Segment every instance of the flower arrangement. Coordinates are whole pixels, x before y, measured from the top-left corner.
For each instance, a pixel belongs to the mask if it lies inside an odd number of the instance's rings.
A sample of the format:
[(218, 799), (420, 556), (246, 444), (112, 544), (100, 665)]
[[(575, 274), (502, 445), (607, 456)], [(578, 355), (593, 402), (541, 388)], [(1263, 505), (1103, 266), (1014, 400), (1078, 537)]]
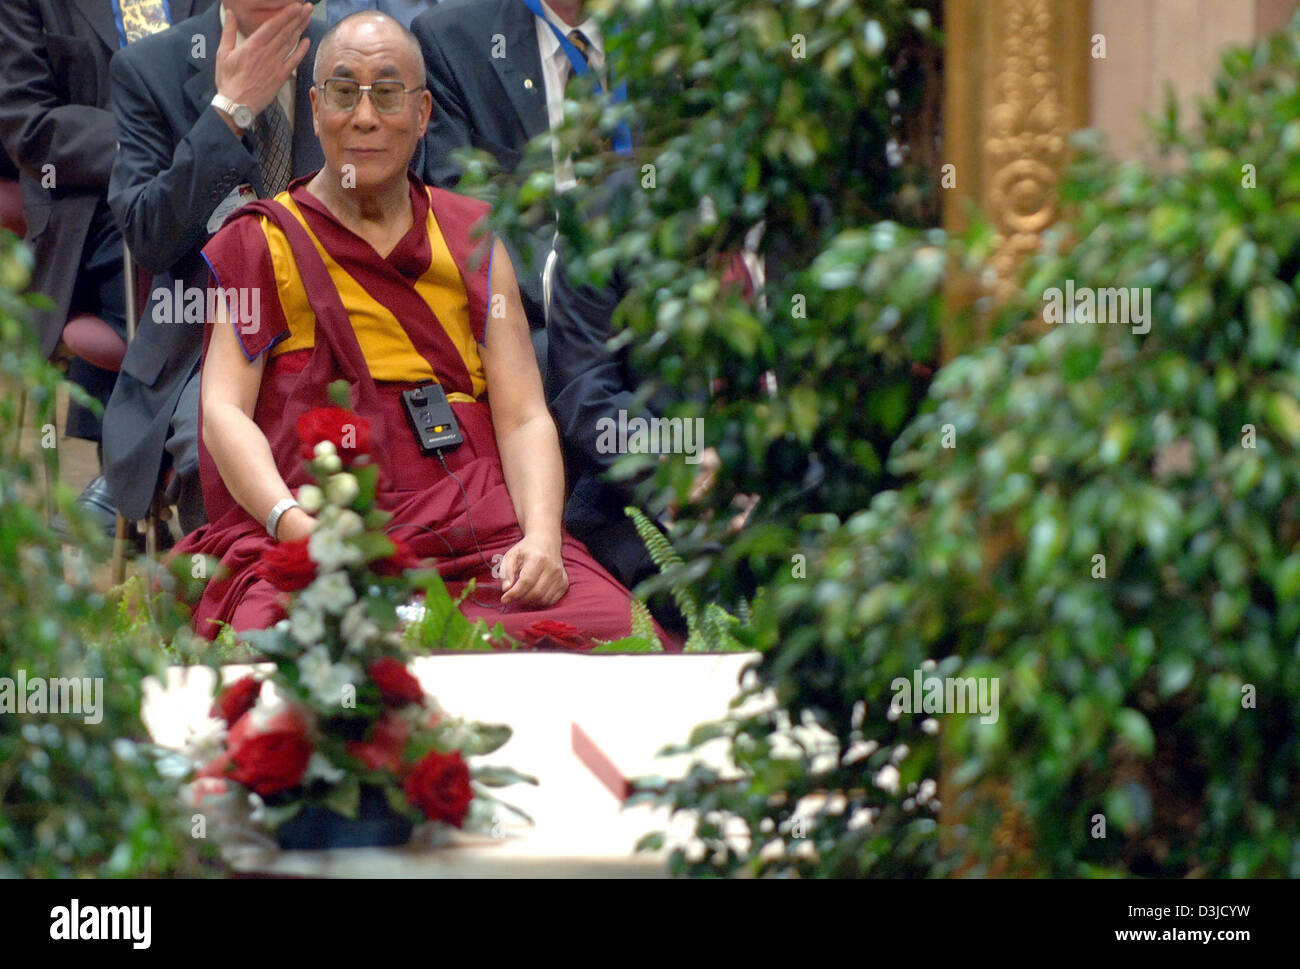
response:
[[(241, 639), (276, 666), (268, 675), (248, 675), (217, 694), (207, 728), (187, 751), (197, 766), (190, 791), (194, 799), (246, 797), (253, 821), (282, 833), (292, 818), (328, 811), (350, 820), (368, 814), (482, 830), (494, 825), (497, 804), (527, 819), (523, 812), (497, 799), (487, 789), (535, 779), (502, 766), (470, 766), (467, 758), (489, 754), (510, 739), (509, 726), (469, 722), (448, 716), (408, 669), (406, 659), (415, 642), (403, 632), (399, 608), (410, 601), (418, 582), (439, 614), (456, 607), (436, 571), (417, 571), (420, 563), (407, 545), (384, 534), (389, 515), (374, 505), (380, 470), (369, 454), (369, 423), (343, 406), (310, 410), (297, 422), (304, 458), (318, 484), (300, 487), (297, 500), (319, 521), (309, 538), (272, 547), (258, 571), (285, 593), (287, 616), (271, 629), (241, 633)], [(345, 384), (331, 387), (331, 396), (346, 399)], [(487, 639), (486, 628), (472, 630)]]

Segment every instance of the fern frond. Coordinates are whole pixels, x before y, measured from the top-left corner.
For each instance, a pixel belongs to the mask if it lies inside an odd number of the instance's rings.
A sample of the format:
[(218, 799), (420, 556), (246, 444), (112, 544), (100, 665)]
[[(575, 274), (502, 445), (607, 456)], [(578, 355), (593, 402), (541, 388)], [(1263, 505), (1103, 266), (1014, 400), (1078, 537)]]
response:
[(665, 652), (657, 636), (648, 637), (630, 636), (622, 639), (601, 643), (588, 651), (592, 653), (612, 653), (616, 654), (639, 653), (660, 653)]
[[(683, 566), (684, 562), (679, 553), (672, 547), (665, 534), (640, 509), (629, 506), (624, 511), (632, 520), (639, 536), (646, 546), (652, 560), (661, 573), (671, 568)], [(699, 617), (699, 609), (693, 593), (680, 579), (674, 579), (670, 585), (670, 592), (679, 610), (686, 621), (688, 633), (694, 634)]]
[(655, 565), (662, 572), (669, 567), (684, 564), (682, 559), (656, 524), (638, 508), (625, 506), (625, 513), (631, 517), (638, 534), (646, 546)]
[(652, 640), (657, 640), (657, 634), (654, 627), (654, 623), (648, 608), (644, 602), (632, 595), (631, 600), (631, 636)]

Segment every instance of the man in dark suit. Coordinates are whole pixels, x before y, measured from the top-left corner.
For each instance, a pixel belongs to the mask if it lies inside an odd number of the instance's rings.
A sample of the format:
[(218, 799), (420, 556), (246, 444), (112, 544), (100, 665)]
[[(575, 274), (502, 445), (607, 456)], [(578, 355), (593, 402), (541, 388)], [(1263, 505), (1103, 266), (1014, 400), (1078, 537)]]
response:
[(219, 6), (125, 50), (113, 59), (114, 109), (121, 133), (121, 150), (112, 171), (108, 200), (136, 259), (155, 276), (149, 300), (106, 413), (105, 468), (116, 504), (129, 519), (145, 515), (168, 456), (175, 473), (173, 494), (186, 534), (204, 522), (197, 453), (198, 368), (206, 313), (186, 314), (175, 295), (205, 292), (210, 273), (200, 251), (228, 213), (247, 200), (279, 193), (290, 179), (319, 169), (323, 158), (313, 129), (309, 93), (313, 82), (309, 55), (324, 34), (325, 26), (311, 20), (312, 5), (291, 0), (226, 0), (227, 12)]
[[(603, 287), (574, 285), (566, 271), (562, 248), (553, 273), (548, 326), (549, 365), (546, 376), (546, 394), (560, 434), (570, 490), (565, 504), (565, 527), (622, 583), (631, 589), (658, 571), (624, 508), (637, 505), (637, 479), (613, 481), (607, 475), (623, 454), (609, 446), (604, 427), (639, 418), (650, 419), (666, 415), (673, 399), (661, 385), (648, 392), (646, 375), (636, 370), (627, 344), (612, 349), (613, 315), (630, 288), (623, 267), (617, 265)], [(737, 286), (746, 299), (752, 299), (763, 282), (769, 261), (756, 253), (762, 229), (754, 229), (744, 248), (727, 255), (721, 277), (725, 285)], [(636, 189), (636, 171), (625, 168), (612, 175), (588, 201), (587, 215), (611, 214), (616, 223), (627, 222), (628, 211), (619, 211)], [(698, 456), (698, 469), (690, 500), (697, 500), (709, 489), (720, 464), (716, 450), (706, 446)], [(667, 596), (649, 600), (654, 617), (674, 632), (684, 631), (683, 620)], [(778, 273), (791, 263), (791, 248), (779, 239), (769, 240), (770, 263)], [(755, 499), (736, 496), (741, 512), (731, 523), (738, 529)], [(663, 509), (646, 509), (652, 517)]]
[(570, 491), (565, 508), (565, 525), (620, 582), (630, 588), (657, 571), (624, 508), (637, 504), (634, 481), (609, 481), (605, 476), (622, 455), (601, 446), (601, 419), (617, 420), (620, 411), (629, 418), (663, 414), (666, 400), (643, 401), (636, 391), (643, 383), (633, 369), (627, 346), (614, 353), (608, 347), (612, 332), (611, 318), (628, 287), (617, 269), (605, 288), (574, 286), (561, 265), (554, 275), (548, 348), (550, 358), (546, 382), (546, 394), (561, 437)]
[[(32, 289), (50, 297), (54, 309), (39, 313), (36, 320), (41, 348), (48, 357), (54, 352), (68, 317), (79, 311), (98, 315), (125, 336), (125, 308), (121, 236), (105, 199), (118, 136), (109, 106), (109, 65), (112, 54), (125, 44), (167, 26), (166, 9), (158, 0), (136, 0), (116, 8), (112, 0), (9, 0), (0, 16), (0, 140), (20, 169), (29, 240), (35, 255)], [(70, 362), (69, 377), (102, 403), (108, 400), (116, 376), (76, 358)], [(101, 420), (75, 401), (69, 406), (67, 435), (99, 441)], [(179, 19), (208, 6), (214, 0), (170, 0), (170, 15)], [(84, 493), (83, 500), (102, 505), (110, 528), (113, 520), (100, 477)], [(115, 10), (125, 10), (129, 16), (120, 22)]]
[[(583, 0), (533, 0), (548, 22), (543, 22), (524, 0), (447, 0), (415, 18), (411, 28), (421, 45), (435, 109), (424, 143), (424, 178), (428, 183), (453, 189), (463, 173), (450, 155), (456, 148), (473, 147), (490, 153), (505, 173), (517, 170), (529, 140), (561, 124), (565, 86), (575, 70), (557, 38), (556, 31), (576, 40), (591, 69), (599, 74), (604, 71), (604, 47), (598, 25), (585, 14)], [(542, 275), (554, 239), (554, 225), (541, 227), (529, 237), (525, 254), (511, 253), (544, 375), (546, 366), (545, 331), (546, 320)], [(557, 189), (564, 191), (574, 183), (565, 159), (556, 159)]]

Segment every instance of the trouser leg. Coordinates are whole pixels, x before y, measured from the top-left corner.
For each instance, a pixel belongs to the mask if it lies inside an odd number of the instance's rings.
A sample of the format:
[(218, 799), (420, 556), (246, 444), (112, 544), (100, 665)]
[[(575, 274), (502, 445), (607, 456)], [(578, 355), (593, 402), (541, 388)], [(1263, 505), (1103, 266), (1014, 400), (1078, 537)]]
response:
[(207, 522), (199, 474), (198, 443), (198, 403), (200, 378), (197, 368), (185, 385), (172, 416), (171, 425), (165, 447), (170, 456), (177, 481), (175, 487), (176, 501), (182, 532), (188, 534)]
[[(91, 313), (101, 318), (125, 339), (126, 325), (122, 243), (120, 232), (106, 203), (101, 203), (92, 219), (82, 257), (82, 263), (70, 308), (70, 314)], [(81, 387), (102, 405), (106, 406), (116, 380), (116, 373), (104, 370), (75, 357), (69, 364), (69, 379)], [(102, 434), (101, 419), (88, 408), (72, 400), (68, 409), (66, 432), (68, 437), (100, 441)]]

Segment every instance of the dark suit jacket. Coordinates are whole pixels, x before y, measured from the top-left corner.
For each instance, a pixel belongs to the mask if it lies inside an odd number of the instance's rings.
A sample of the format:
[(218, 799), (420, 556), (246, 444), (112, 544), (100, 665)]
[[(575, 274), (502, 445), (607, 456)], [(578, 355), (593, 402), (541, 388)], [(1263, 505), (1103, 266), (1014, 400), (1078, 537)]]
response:
[[(210, 237), (205, 225), (218, 205), (237, 185), (247, 182), (261, 195), (260, 175), (250, 139), (237, 139), (210, 103), (215, 92), (215, 55), (221, 35), (219, 8), (215, 6), (163, 33), (137, 41), (112, 59), (113, 107), (122, 137), (109, 188), (109, 202), (135, 259), (154, 276), (149, 301), (125, 358), (122, 371), (105, 414), (104, 468), (119, 509), (129, 518), (141, 518), (147, 510), (162, 461), (168, 428), (181, 392), (200, 361), (203, 323), (154, 323), (154, 305), (180, 281), (183, 287), (207, 287), (209, 272), (200, 251)], [(324, 160), (312, 126), (309, 96), (314, 49), (326, 29), (314, 19), (306, 30), (312, 45), (297, 74), (292, 171), (295, 177), (318, 169)], [(206, 57), (193, 58), (195, 35), (205, 36)]]
[(615, 352), (610, 349), (612, 314), (626, 292), (626, 284), (618, 271), (604, 288), (573, 286), (560, 263), (555, 271), (548, 337), (549, 363), (546, 376), (546, 395), (561, 438), (569, 492), (566, 501), (564, 521), (570, 533), (587, 543), (594, 557), (628, 588), (656, 571), (643, 543), (623, 510), (627, 505), (637, 505), (636, 480), (608, 481), (605, 475), (623, 455), (602, 452), (598, 445), (602, 417), (617, 421), (620, 410), (629, 418), (657, 416), (666, 412), (669, 397), (661, 390), (647, 400), (642, 379), (633, 366), (627, 346)]
[[(67, 318), (90, 222), (108, 187), (117, 136), (110, 101), (109, 62), (120, 45), (111, 0), (6, 0), (0, 13), (0, 142), (20, 169), (29, 240), (36, 255), (32, 289), (50, 296), (56, 308), (38, 315), (37, 322), (42, 350), (47, 356), (54, 351)], [(171, 0), (172, 15), (177, 20), (209, 5), (214, 0)], [(53, 165), (53, 186), (41, 185), (46, 165)]]
[[(434, 100), (434, 111), (424, 143), (424, 181), (452, 190), (463, 173), (450, 157), (451, 150), (469, 146), (491, 153), (505, 172), (514, 172), (530, 139), (549, 130), (546, 96), (534, 16), (521, 0), (446, 0), (415, 18), (411, 28), (420, 43), (427, 70), (427, 82)], [(540, 276), (553, 238), (553, 225), (534, 234), (525, 253), (511, 252), (530, 325), (535, 329), (546, 326)], [(491, 57), (496, 34), (504, 38), (504, 57)]]

